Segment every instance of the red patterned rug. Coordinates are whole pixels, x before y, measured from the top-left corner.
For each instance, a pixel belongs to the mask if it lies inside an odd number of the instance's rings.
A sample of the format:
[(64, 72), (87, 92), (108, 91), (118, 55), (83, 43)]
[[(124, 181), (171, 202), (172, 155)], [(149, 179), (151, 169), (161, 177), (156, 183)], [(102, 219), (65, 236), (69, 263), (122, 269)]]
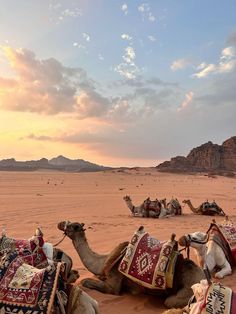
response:
[(5, 236), (3, 236), (0, 241), (0, 250), (1, 254), (3, 254), (15, 251), (21, 256), (29, 256), (31, 259), (30, 265), (34, 266), (38, 268), (42, 267), (46, 267), (48, 265), (46, 256), (42, 249), (44, 242), (43, 238), (40, 236), (35, 236), (28, 240), (23, 239), (19, 239), (9, 238)]
[(133, 236), (127, 248), (126, 253), (119, 266), (119, 271), (127, 277), (144, 287), (152, 289), (159, 289), (164, 290), (173, 286), (173, 280), (175, 264), (178, 254), (176, 250), (176, 241), (172, 241), (162, 242), (152, 237), (142, 229), (137, 231)]
[(30, 265), (31, 261), (31, 255), (21, 256), (16, 252), (12, 252), (3, 258), (0, 268), (0, 313), (9, 314), (40, 314), (44, 313), (47, 314), (51, 313), (59, 277), (61, 267), (61, 263), (59, 263), (54, 267), (49, 267), (41, 269), (36, 268)]
[(223, 249), (226, 254), (228, 252), (225, 252), (225, 247), (227, 247), (227, 251), (228, 251), (230, 255), (230, 259), (234, 265), (235, 263), (236, 265), (236, 227), (231, 220), (227, 220), (220, 224), (218, 223), (212, 223), (209, 230), (208, 231), (209, 237), (210, 235), (209, 240), (211, 237), (211, 233), (214, 233), (214, 231), (219, 232), (220, 234), (221, 239), (224, 241), (222, 249)]

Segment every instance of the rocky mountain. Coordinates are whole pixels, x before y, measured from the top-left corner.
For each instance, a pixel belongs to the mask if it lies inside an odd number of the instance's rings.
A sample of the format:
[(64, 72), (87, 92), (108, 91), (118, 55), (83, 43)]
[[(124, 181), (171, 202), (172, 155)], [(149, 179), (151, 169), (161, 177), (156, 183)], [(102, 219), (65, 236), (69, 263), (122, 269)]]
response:
[(17, 161), (13, 158), (8, 159), (4, 159), (0, 161), (0, 170), (11, 171), (33, 171), (41, 169), (57, 170), (64, 171), (80, 172), (91, 171), (100, 171), (109, 169), (113, 169), (111, 167), (107, 167), (99, 165), (80, 159), (72, 160), (61, 155), (57, 157), (50, 160), (43, 158), (39, 160), (23, 161)]
[(228, 172), (232, 172), (236, 171), (236, 136), (235, 136), (228, 139), (221, 144), (223, 145), (214, 144), (210, 141), (202, 145), (191, 150), (187, 157), (181, 156), (173, 157), (170, 161), (166, 161), (158, 165), (157, 169), (161, 171), (172, 172), (205, 172), (214, 171), (220, 173)]

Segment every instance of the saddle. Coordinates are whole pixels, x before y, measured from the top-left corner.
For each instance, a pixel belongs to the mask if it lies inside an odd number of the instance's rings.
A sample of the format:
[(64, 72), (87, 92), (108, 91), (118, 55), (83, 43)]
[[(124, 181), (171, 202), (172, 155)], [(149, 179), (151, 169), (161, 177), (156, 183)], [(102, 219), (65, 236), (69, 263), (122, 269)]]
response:
[(218, 215), (225, 216), (224, 212), (223, 212), (222, 208), (219, 207), (214, 201), (211, 203), (207, 201), (203, 203), (200, 206), (200, 211), (201, 211), (203, 215)]
[(162, 242), (152, 237), (148, 233), (144, 231), (143, 227), (140, 227), (137, 232), (135, 232), (126, 250), (125, 256), (124, 256), (119, 265), (118, 269), (122, 274), (143, 287), (155, 290), (166, 290), (173, 287), (175, 268), (179, 253), (177, 250), (177, 242), (173, 239)]
[(151, 198), (147, 198), (144, 202), (143, 204), (144, 208), (147, 212), (152, 211), (156, 212), (158, 216), (160, 214), (161, 208), (161, 204), (159, 200), (157, 199), (153, 201), (149, 199)]

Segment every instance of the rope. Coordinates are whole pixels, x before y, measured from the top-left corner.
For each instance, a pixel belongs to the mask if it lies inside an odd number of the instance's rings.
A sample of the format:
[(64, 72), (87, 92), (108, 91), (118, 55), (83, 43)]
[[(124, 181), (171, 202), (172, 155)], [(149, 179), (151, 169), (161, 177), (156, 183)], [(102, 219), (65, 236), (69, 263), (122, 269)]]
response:
[(55, 244), (52, 246), (55, 247), (57, 246), (65, 239), (66, 235), (66, 234), (64, 234), (63, 238)]

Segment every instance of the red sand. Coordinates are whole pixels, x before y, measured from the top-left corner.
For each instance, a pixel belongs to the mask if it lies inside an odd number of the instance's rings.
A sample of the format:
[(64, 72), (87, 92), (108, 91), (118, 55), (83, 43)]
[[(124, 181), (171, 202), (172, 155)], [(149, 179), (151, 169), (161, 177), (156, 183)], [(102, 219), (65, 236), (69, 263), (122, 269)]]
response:
[[(75, 222), (84, 222), (87, 229), (86, 235), (93, 250), (99, 253), (106, 253), (113, 249), (115, 245), (122, 241), (129, 240), (139, 226), (143, 225), (150, 234), (161, 240), (167, 240), (172, 232), (176, 233), (177, 238), (186, 233), (197, 231), (202, 231), (206, 232), (213, 217), (203, 216), (197, 216), (191, 213), (186, 205), (183, 210), (185, 215), (166, 219), (136, 218), (131, 217), (128, 209), (123, 199), (124, 194), (130, 195), (135, 205), (139, 205), (148, 196), (152, 199), (165, 197), (169, 200), (173, 196), (178, 198), (180, 202), (186, 198), (190, 198), (196, 207), (205, 200), (215, 200), (236, 224), (236, 179), (223, 177), (212, 178), (202, 175), (183, 175), (159, 173), (154, 169), (144, 168), (122, 172), (76, 173), (44, 172), (0, 172), (0, 210), (1, 214), (0, 227), (5, 225), (8, 237), (23, 238), (31, 237), (36, 227), (41, 225), (46, 240), (56, 244), (62, 237), (62, 233), (57, 228), (57, 223), (62, 220), (69, 220)], [(87, 292), (99, 301), (101, 313), (105, 314), (136, 313), (161, 313), (164, 309), (163, 300), (145, 295), (134, 296), (126, 294), (119, 296), (107, 295), (94, 291), (86, 289)], [(80, 270), (81, 279), (91, 275), (83, 266), (72, 244), (70, 239), (66, 238), (59, 246), (73, 258), (74, 267)], [(221, 281), (236, 291), (236, 271), (234, 267), (234, 273)], [(195, 260), (193, 251), (190, 256)], [(216, 221), (222, 221), (219, 216)]]

